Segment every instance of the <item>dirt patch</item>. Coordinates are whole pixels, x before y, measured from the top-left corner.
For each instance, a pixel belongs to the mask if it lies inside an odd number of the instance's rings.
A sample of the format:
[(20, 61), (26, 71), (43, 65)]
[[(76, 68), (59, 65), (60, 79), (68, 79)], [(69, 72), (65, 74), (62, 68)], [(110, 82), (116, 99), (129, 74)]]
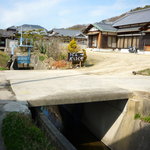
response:
[(80, 71), (87, 72), (90, 74), (105, 75), (121, 75), (125, 76), (129, 75), (133, 75), (132, 72), (134, 71), (138, 71), (144, 69), (150, 68), (150, 56), (145, 54), (136, 54), (128, 53), (110, 52), (97, 52), (87, 51), (87, 55), (88, 65), (89, 63), (91, 67), (87, 67), (82, 69), (80, 69)]

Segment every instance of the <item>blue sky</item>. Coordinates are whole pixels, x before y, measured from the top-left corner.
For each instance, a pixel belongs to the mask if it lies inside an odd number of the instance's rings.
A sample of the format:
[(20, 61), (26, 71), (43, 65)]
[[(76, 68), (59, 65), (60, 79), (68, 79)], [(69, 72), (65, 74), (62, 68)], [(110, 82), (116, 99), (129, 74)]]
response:
[(57, 28), (68, 27), (77, 24), (87, 24), (97, 22), (102, 20), (108, 18), (118, 15), (128, 11), (133, 8), (146, 5), (150, 5), (150, 1), (148, 0), (0, 0), (0, 28), (6, 28), (13, 25), (18, 26), (18, 25), (27, 24), (33, 24), (40, 25), (48, 29), (49, 30), (53, 28)]

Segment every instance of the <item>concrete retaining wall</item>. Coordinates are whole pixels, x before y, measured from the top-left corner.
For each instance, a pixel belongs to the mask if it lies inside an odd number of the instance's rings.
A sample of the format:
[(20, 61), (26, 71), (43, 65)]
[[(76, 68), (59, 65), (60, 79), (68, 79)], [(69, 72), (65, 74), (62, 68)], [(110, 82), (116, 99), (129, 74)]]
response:
[(118, 101), (103, 102), (97, 103), (93, 103), (85, 104), (84, 107), (83, 118), (82, 120), (84, 124), (88, 127), (91, 132), (95, 135), (105, 144), (113, 150), (149, 150), (150, 144), (149, 139), (150, 141), (150, 124), (144, 122), (140, 120), (135, 120), (134, 118), (135, 114), (139, 113), (140, 114), (144, 116), (149, 115), (150, 115), (150, 96), (148, 93), (138, 92), (136, 93), (135, 93), (133, 97), (129, 99), (127, 103), (126, 104), (124, 100)]
[(117, 100), (111, 101), (97, 102), (87, 103), (77, 104), (67, 105), (63, 105), (64, 109), (67, 110), (68, 113), (72, 115), (77, 122), (81, 120), (88, 129), (102, 142), (113, 150), (149, 150), (150, 146), (150, 141), (149, 143), (150, 137), (150, 123), (143, 122), (142, 120), (135, 120), (134, 118), (137, 113), (141, 114), (142, 116), (146, 116), (150, 115), (150, 95), (149, 93), (141, 92), (135, 92), (129, 100)]
[(40, 126), (45, 132), (50, 139), (55, 145), (56, 148), (60, 150), (76, 150), (76, 148), (63, 136), (60, 132), (47, 117), (37, 109), (34, 109), (34, 113), (36, 113), (36, 117), (38, 121), (38, 123)]
[(123, 110), (125, 110), (127, 100), (115, 100), (117, 101), (112, 101), (93, 103), (85, 104), (84, 107), (83, 117), (82, 120), (83, 122), (94, 135), (99, 139), (103, 141), (106, 145), (110, 145), (114, 138), (114, 137), (116, 134), (119, 127), (124, 114)]

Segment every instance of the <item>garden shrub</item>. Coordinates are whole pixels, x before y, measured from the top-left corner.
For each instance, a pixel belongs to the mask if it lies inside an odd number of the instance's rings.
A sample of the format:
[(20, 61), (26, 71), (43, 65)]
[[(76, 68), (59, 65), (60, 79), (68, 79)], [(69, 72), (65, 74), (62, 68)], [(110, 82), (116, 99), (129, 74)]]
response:
[(71, 53), (78, 52), (79, 50), (79, 48), (75, 40), (73, 39), (72, 39), (69, 44), (68, 47), (68, 51)]
[(41, 130), (34, 125), (31, 119), (23, 114), (15, 112), (11, 112), (13, 113), (9, 113), (3, 121), (2, 128), (2, 134), (6, 148), (8, 149), (6, 150), (54, 150), (47, 138)]
[(67, 54), (64, 50), (60, 45), (61, 41), (59, 39), (51, 38), (50, 41), (43, 40), (35, 42), (35, 49), (38, 49), (41, 54), (43, 54), (47, 55), (48, 58), (50, 58), (50, 57), (57, 61), (58, 60), (65, 60), (67, 58)]

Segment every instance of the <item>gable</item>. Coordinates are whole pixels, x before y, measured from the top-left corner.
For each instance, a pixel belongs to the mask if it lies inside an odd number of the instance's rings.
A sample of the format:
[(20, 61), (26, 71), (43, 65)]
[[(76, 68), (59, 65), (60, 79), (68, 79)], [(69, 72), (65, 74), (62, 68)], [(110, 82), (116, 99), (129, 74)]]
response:
[(97, 31), (99, 30), (95, 27), (93, 27), (88, 31)]

